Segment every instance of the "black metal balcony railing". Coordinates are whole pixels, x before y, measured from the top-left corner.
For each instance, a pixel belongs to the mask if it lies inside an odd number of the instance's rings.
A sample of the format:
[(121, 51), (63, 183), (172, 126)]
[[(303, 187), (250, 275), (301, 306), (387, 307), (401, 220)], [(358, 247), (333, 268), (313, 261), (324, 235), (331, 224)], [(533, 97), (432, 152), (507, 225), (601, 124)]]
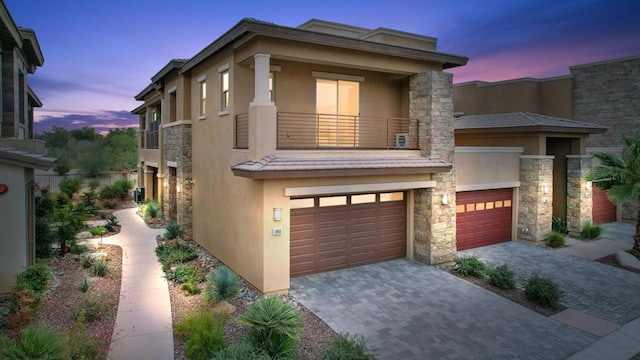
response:
[[(277, 149), (418, 149), (418, 123), (416, 119), (390, 117), (358, 116), (327, 114), (278, 112), (277, 117)], [(236, 115), (235, 121), (234, 148), (247, 150), (249, 129), (248, 124), (248, 113)]]
[(277, 149), (284, 149), (418, 149), (418, 123), (417, 119), (389, 117), (360, 116), (329, 114), (297, 113), (291, 113), (279, 112), (277, 120)]
[(248, 149), (248, 145), (249, 140), (248, 135), (249, 127), (248, 122), (249, 118), (248, 113), (243, 113), (245, 114), (240, 114), (236, 115), (235, 121), (234, 138), (234, 148), (239, 149)]
[(146, 131), (145, 136), (146, 134), (146, 140), (144, 144), (146, 149), (159, 149), (159, 132), (160, 131), (157, 130), (153, 131)]

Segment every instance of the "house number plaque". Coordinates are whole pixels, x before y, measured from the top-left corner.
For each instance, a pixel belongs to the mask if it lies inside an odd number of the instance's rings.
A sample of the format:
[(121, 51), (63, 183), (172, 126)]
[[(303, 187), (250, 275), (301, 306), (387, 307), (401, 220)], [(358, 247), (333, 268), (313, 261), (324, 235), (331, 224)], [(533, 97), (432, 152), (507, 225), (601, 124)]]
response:
[(5, 184), (0, 184), (0, 195), (2, 195), (8, 192), (8, 186)]

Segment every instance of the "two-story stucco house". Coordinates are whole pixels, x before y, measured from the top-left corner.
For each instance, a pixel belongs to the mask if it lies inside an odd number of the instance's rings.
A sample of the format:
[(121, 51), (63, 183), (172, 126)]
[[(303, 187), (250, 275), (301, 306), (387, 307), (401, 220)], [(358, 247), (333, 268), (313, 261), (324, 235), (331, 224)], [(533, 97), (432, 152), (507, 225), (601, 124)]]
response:
[(194, 239), (263, 293), (287, 292), (291, 276), (404, 257), (435, 263), (452, 260), (455, 255), (455, 179), (452, 75), (442, 70), (466, 64), (467, 58), (438, 52), (434, 38), (382, 28), (373, 30), (316, 20), (292, 28), (245, 18), (192, 58), (172, 60), (152, 78), (152, 83), (135, 97), (145, 103), (132, 112), (140, 115), (139, 182), (145, 186), (145, 197), (162, 200), (166, 219), (184, 225), (187, 238)]
[(27, 75), (35, 72), (36, 68), (42, 66), (44, 61), (34, 30), (18, 27), (15, 23), (3, 2), (0, 2), (0, 47), (1, 51), (0, 94), (0, 170), (0, 222), (2, 250), (0, 254), (0, 293), (5, 293), (9, 291), (14, 282), (15, 275), (35, 262), (35, 248), (34, 169), (50, 169), (56, 160), (45, 156), (44, 142), (33, 140), (33, 108), (43, 106), (39, 99), (27, 84)]

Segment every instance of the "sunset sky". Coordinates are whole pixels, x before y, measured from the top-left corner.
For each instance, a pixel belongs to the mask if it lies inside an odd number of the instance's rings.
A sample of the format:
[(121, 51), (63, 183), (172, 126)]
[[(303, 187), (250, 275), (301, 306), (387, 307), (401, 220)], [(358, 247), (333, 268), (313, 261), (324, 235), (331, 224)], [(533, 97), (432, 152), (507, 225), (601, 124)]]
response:
[(468, 65), (453, 70), (455, 83), (477, 80), (493, 81), (524, 77), (544, 77), (569, 74), (569, 66), (636, 55), (640, 55), (640, 0), (598, 0), (588, 1), (528, 0), (473, 1), (469, 0), (378, 0), (372, 1), (328, 0), (309, 2), (301, 0), (270, 1), (158, 0), (117, 0), (99, 1), (77, 0), (4, 0), (17, 25), (35, 29), (46, 63), (28, 78), (29, 84), (44, 103), (42, 108), (36, 110), (36, 132), (48, 131), (54, 124), (70, 129), (89, 125), (102, 132), (114, 127), (137, 127), (137, 118), (129, 112), (140, 104), (133, 97), (149, 84), (151, 77), (172, 58), (190, 58), (243, 18), (248, 17), (294, 27), (314, 18), (368, 28), (386, 27), (438, 38), (438, 51), (470, 57)]

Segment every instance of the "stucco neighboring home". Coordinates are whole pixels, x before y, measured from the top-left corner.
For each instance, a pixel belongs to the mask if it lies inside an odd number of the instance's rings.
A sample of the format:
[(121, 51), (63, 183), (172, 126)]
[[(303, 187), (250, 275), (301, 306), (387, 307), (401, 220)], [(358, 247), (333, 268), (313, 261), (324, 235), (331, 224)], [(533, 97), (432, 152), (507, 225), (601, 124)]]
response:
[(54, 159), (45, 156), (46, 150), (42, 141), (33, 140), (33, 109), (43, 105), (27, 83), (27, 75), (32, 74), (45, 62), (35, 34), (33, 30), (16, 26), (4, 3), (0, 1), (0, 40), (2, 72), (0, 74), (0, 93), (2, 100), (0, 108), (0, 220), (2, 250), (0, 254), (0, 293), (8, 292), (13, 283), (16, 274), (35, 261), (35, 248), (34, 169), (48, 170), (55, 163)]
[(145, 102), (132, 112), (140, 115), (139, 183), (144, 185), (146, 197), (162, 200), (165, 218), (185, 226), (187, 238), (194, 239), (263, 293), (282, 293), (288, 291), (290, 277), (408, 256), (431, 264), (449, 261), (455, 257), (455, 171), (452, 76), (442, 70), (466, 64), (467, 57), (437, 52), (435, 38), (383, 28), (368, 29), (313, 19), (295, 28), (245, 18), (191, 59), (173, 59), (151, 79), (151, 83), (135, 97)]
[[(620, 134), (631, 135), (640, 128), (640, 103), (638, 99), (638, 85), (640, 81), (640, 55), (601, 62), (570, 66), (570, 75), (539, 79), (525, 78), (494, 82), (474, 81), (454, 85), (454, 106), (456, 113), (467, 115), (481, 115), (514, 112), (526, 112), (578, 121), (608, 127), (608, 132), (595, 133), (587, 137), (584, 152), (588, 155), (599, 152), (622, 153), (622, 144)], [(618, 209), (607, 198), (606, 193), (594, 187), (592, 191), (593, 221), (597, 223), (604, 223), (618, 220), (635, 221), (638, 211), (637, 205), (625, 205)], [(556, 157), (554, 164), (565, 159)], [(591, 166), (597, 165), (595, 158)]]

